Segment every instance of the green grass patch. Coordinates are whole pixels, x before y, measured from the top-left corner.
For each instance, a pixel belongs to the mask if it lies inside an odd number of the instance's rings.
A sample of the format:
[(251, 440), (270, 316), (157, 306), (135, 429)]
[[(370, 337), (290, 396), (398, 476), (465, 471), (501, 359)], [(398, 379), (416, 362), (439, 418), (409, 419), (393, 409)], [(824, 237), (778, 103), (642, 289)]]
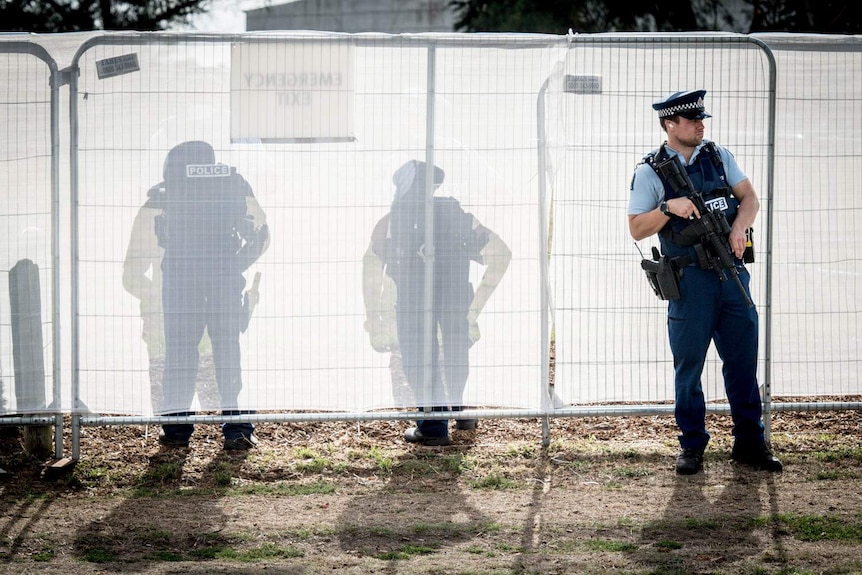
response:
[(437, 475), (443, 473), (450, 473), (456, 475), (461, 474), (467, 467), (464, 462), (464, 458), (459, 454), (445, 454), (434, 452), (419, 452), (414, 457), (401, 460), (396, 468), (399, 475), (403, 476), (424, 475)]
[[(852, 519), (834, 516), (804, 515), (781, 514), (777, 517), (780, 524), (786, 527), (793, 537), (800, 540), (813, 542), (822, 541), (834, 541), (862, 543), (862, 519), (858, 518)], [(770, 519), (762, 519), (763, 524), (769, 523)]]
[(507, 478), (497, 472), (492, 472), (484, 477), (471, 482), (471, 487), (475, 489), (484, 489), (495, 490), (514, 489), (518, 487), (517, 482)]
[(181, 478), (183, 467), (181, 462), (177, 461), (168, 461), (149, 468), (135, 479), (135, 487), (140, 490), (156, 489), (174, 485)]
[(374, 463), (377, 469), (383, 472), (390, 472), (394, 465), (394, 460), (386, 455), (383, 450), (376, 446), (373, 446), (369, 453), (369, 457)]
[(47, 545), (43, 545), (38, 551), (31, 556), (32, 560), (38, 562), (44, 562), (51, 561), (55, 557), (56, 553), (53, 547)]
[(589, 539), (584, 542), (584, 545), (589, 549), (594, 551), (609, 552), (630, 552), (636, 550), (637, 546), (629, 542), (601, 539)]
[(281, 482), (271, 485), (264, 484), (252, 485), (246, 485), (233, 488), (227, 493), (231, 495), (252, 495), (299, 496), (319, 494), (331, 494), (336, 492), (337, 488), (335, 484), (325, 481), (316, 481), (305, 484), (298, 484), (290, 482)]
[(96, 462), (81, 461), (76, 466), (72, 475), (74, 484), (79, 487), (91, 489), (100, 486), (106, 486), (112, 484), (112, 474), (109, 466), (100, 464)]
[(532, 460), (539, 456), (542, 451), (541, 446), (532, 444), (525, 444), (523, 445), (515, 445), (507, 448), (503, 455), (508, 458), (520, 458)]
[(213, 464), (210, 469), (213, 482), (217, 487), (229, 487), (232, 483), (234, 471), (232, 465), (227, 461), (222, 461), (213, 462)]
[(429, 555), (437, 552), (435, 548), (426, 546), (406, 545), (398, 550), (383, 552), (375, 555), (374, 557), (381, 560), (385, 560), (389, 561), (394, 560), (406, 560), (418, 555)]
[(819, 470), (814, 473), (814, 479), (821, 481), (826, 481), (851, 480), (859, 478), (858, 474), (848, 469), (843, 468), (835, 470)]
[(156, 551), (151, 554), (147, 556), (147, 558), (154, 561), (169, 562), (180, 562), (185, 560), (185, 557), (181, 554), (176, 552), (168, 551)]
[(243, 551), (225, 550), (216, 557), (216, 558), (233, 560), (241, 562), (255, 562), (278, 558), (297, 558), (305, 555), (302, 551), (291, 547), (283, 548), (271, 543), (266, 543), (258, 547)]
[(315, 473), (334, 468), (332, 460), (324, 456), (315, 450), (307, 448), (298, 448), (294, 450), (294, 456), (299, 460), (296, 464), (296, 469), (305, 472)]
[(110, 563), (115, 561), (119, 558), (116, 554), (104, 549), (95, 548), (87, 551), (83, 557), (85, 561), (92, 563)]
[(817, 460), (828, 462), (862, 462), (862, 446), (837, 446), (827, 451), (819, 451), (812, 454)]

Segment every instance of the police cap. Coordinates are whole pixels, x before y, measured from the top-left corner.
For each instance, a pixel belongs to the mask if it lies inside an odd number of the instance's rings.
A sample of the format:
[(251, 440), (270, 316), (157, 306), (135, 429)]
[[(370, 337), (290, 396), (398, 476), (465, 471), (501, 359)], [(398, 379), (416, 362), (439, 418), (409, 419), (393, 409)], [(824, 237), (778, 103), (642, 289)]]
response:
[(707, 93), (706, 90), (693, 90), (687, 91), (676, 92), (652, 104), (653, 109), (657, 111), (659, 118), (663, 118), (678, 115), (691, 120), (710, 118), (712, 116), (706, 112), (704, 106), (704, 97)]
[(196, 164), (215, 164), (215, 154), (213, 148), (209, 143), (201, 141), (188, 141), (179, 144), (170, 150), (165, 160), (163, 168), (163, 176), (166, 181), (177, 181), (186, 178), (186, 166)]

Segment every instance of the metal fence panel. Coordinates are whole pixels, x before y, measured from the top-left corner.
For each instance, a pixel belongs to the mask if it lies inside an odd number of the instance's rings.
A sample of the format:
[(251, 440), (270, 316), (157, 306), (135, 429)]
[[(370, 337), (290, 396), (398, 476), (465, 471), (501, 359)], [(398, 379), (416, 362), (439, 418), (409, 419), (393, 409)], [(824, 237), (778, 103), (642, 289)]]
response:
[[(744, 36), (704, 35), (574, 37), (561, 74), (567, 74), (546, 104), (555, 114), (549, 121), (550, 180), (552, 188), (551, 290), (554, 309), (555, 363), (554, 405), (558, 407), (601, 402), (665, 402), (673, 400), (673, 367), (667, 339), (666, 303), (655, 298), (640, 268), (641, 252), (647, 254), (658, 241), (655, 236), (636, 244), (630, 236), (626, 218), (630, 185), (635, 167), (648, 152), (657, 148), (665, 138), (650, 103), (679, 90), (706, 89), (706, 109), (714, 116), (706, 121), (706, 137), (730, 149), (754, 184), (762, 201), (756, 228), (759, 240), (757, 262), (751, 267), (753, 300), (758, 304), (762, 322), (770, 306), (765, 288), (767, 273), (764, 246), (770, 232), (768, 225), (769, 202), (770, 106), (774, 93), (773, 76), (769, 55), (762, 44)], [(712, 349), (704, 373), (704, 390), (708, 400), (724, 400), (720, 361)], [(761, 354), (759, 371), (763, 377), (765, 356)]]
[(56, 266), (55, 262), (57, 178), (57, 101), (54, 83), (57, 67), (48, 52), (38, 45), (16, 39), (12, 34), (0, 42), (0, 156), (0, 180), (5, 186), (0, 198), (0, 373), (0, 415), (59, 414), (61, 410), (59, 383), (55, 372), (57, 345), (54, 334), (56, 326)]
[(778, 396), (812, 399), (845, 399), (862, 394), (862, 385), (858, 376), (862, 359), (862, 328), (859, 321), (862, 310), (862, 235), (858, 223), (862, 208), (859, 186), (862, 174), (862, 37), (769, 34), (760, 36), (772, 50), (779, 70), (776, 117), (774, 224), (772, 281), (773, 285), (773, 320), (772, 347), (773, 393)]
[[(217, 341), (201, 343), (195, 409), (366, 411), (376, 409), (455, 405), (537, 409), (541, 402), (539, 237), (536, 179), (536, 93), (566, 44), (558, 37), (379, 36), (305, 35), (227, 37), (111, 34), (89, 40), (78, 52), (72, 98), (75, 170), (76, 384), (83, 412), (149, 415), (188, 410), (184, 399), (161, 387), (164, 340), (153, 333), (162, 322), (187, 326), (192, 310), (161, 311), (159, 248), (153, 233), (158, 207), (143, 208), (149, 190), (161, 180), (167, 153), (180, 142), (203, 139), (214, 147), (216, 161), (236, 168), (252, 186), (271, 233), (270, 247), (244, 275), (247, 289), (260, 272), (259, 299), (248, 329), (240, 334), (242, 390), (237, 401), (225, 400), (226, 379), (218, 386)], [(390, 209), (405, 165), (414, 160), (436, 164), (446, 174), (437, 196), (454, 196), (484, 234), (468, 274), (477, 293), (497, 285), (469, 333), (474, 345), (468, 347), (465, 301), (448, 283), (432, 286), (443, 303), (406, 300), (411, 291), (400, 288), (401, 312), (441, 314), (437, 334), (426, 339), (398, 328), (393, 298), (382, 295), (392, 273), (370, 248), (372, 233)], [(435, 394), (437, 372), (423, 373), (438, 339), (450, 394), (462, 377), (469, 377), (461, 400)], [(417, 373), (408, 387), (402, 366), (409, 361)], [(203, 280), (192, 289), (206, 291), (210, 284)], [(386, 306), (375, 317), (368, 306)], [(423, 273), (410, 267), (414, 280)]]
[[(707, 89), (707, 137), (729, 147), (754, 183), (763, 204), (756, 225), (757, 262), (752, 266), (753, 294), (761, 315), (760, 378), (767, 401), (778, 395), (788, 408), (847, 408), (859, 392), (859, 236), (854, 225), (860, 201), (852, 186), (862, 175), (859, 102), (862, 62), (859, 38), (818, 35), (626, 34), (556, 36), (522, 35), (388, 35), (296, 34), (223, 36), (100, 32), (73, 40), (68, 35), (41, 41), (59, 60), (72, 62), (71, 75), (60, 73), (47, 49), (5, 37), (0, 44), (0, 71), (6, 78), (0, 99), (6, 136), (0, 146), (0, 172), (10, 187), (0, 214), (5, 255), (0, 267), (0, 415), (72, 412), (80, 415), (119, 414), (115, 422), (132, 423), (185, 408), (182, 397), (163, 397), (164, 353), (160, 250), (153, 221), (162, 208), (147, 203), (148, 192), (163, 180), (167, 153), (179, 143), (198, 139), (212, 144), (216, 161), (235, 168), (249, 183), (272, 232), (267, 250), (244, 274), (248, 292), (259, 272), (258, 303), (240, 340), (242, 390), (235, 405), (224, 401), (224, 385), (218, 386), (212, 339), (202, 339), (194, 408), (210, 413), (228, 407), (266, 412), (253, 418), (408, 417), (417, 405), (452, 405), (450, 398), (435, 396), (433, 354), (446, 344), (442, 328), (408, 340), (413, 386), (404, 375), (389, 263), (374, 246), (374, 230), (392, 233), (386, 219), (408, 161), (431, 162), (445, 172), (438, 196), (451, 196), (506, 247), (477, 255), (467, 274), (475, 289), (496, 260), (507, 263), (470, 333), (467, 359), (448, 358), (452, 370), (469, 373), (461, 404), (480, 407), (487, 416), (661, 412), (674, 395), (663, 304), (654, 298), (637, 264), (652, 240), (633, 245), (624, 218), (634, 164), (664, 139), (649, 103), (670, 92), (695, 87)], [(42, 344), (45, 363), (45, 401), (16, 392), (8, 274), (21, 260), (33, 261), (38, 269)], [(59, 194), (57, 89), (70, 80), (69, 194)], [(59, 301), (68, 306), (73, 405), (60, 402)], [(61, 287), (58, 212), (71, 213), (70, 286)], [(434, 298), (434, 282), (422, 284), (410, 311), (418, 323), (440, 319)], [(724, 402), (719, 359), (711, 352), (703, 378), (713, 410)], [(437, 264), (426, 249), (411, 278), (426, 280)], [(433, 243), (436, 226), (425, 226), (425, 241)], [(427, 170), (424, 184), (433, 188), (435, 172)]]

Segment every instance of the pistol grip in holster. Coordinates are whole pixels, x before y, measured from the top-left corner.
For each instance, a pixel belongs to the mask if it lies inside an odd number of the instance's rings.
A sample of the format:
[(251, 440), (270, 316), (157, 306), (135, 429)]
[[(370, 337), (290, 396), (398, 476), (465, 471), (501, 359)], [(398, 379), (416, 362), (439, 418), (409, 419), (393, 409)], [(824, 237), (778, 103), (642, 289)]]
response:
[(675, 300), (680, 299), (679, 284), (681, 273), (672, 259), (667, 256), (660, 256), (654, 254), (655, 259), (642, 259), (641, 266), (647, 277), (649, 283), (656, 295), (662, 300)]

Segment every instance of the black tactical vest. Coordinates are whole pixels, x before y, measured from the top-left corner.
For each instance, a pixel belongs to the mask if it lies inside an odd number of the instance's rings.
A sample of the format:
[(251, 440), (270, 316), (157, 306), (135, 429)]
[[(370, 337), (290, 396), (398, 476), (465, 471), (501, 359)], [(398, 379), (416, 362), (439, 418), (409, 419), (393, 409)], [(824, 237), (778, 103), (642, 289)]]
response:
[[(685, 169), (695, 189), (701, 192), (705, 202), (711, 209), (723, 211), (730, 225), (735, 218), (739, 202), (731, 193), (731, 189), (728, 185), (726, 175), (720, 155), (712, 142), (707, 142), (700, 150), (694, 161), (689, 165)], [(697, 254), (693, 246), (698, 243), (689, 221), (678, 217), (672, 217), (659, 232), (659, 237), (662, 248), (662, 253), (671, 257), (690, 256), (692, 262), (697, 261)], [(661, 180), (665, 190), (665, 200), (669, 200), (680, 196), (655, 167), (670, 157), (663, 144), (659, 149), (645, 156), (643, 161), (652, 165)]]

